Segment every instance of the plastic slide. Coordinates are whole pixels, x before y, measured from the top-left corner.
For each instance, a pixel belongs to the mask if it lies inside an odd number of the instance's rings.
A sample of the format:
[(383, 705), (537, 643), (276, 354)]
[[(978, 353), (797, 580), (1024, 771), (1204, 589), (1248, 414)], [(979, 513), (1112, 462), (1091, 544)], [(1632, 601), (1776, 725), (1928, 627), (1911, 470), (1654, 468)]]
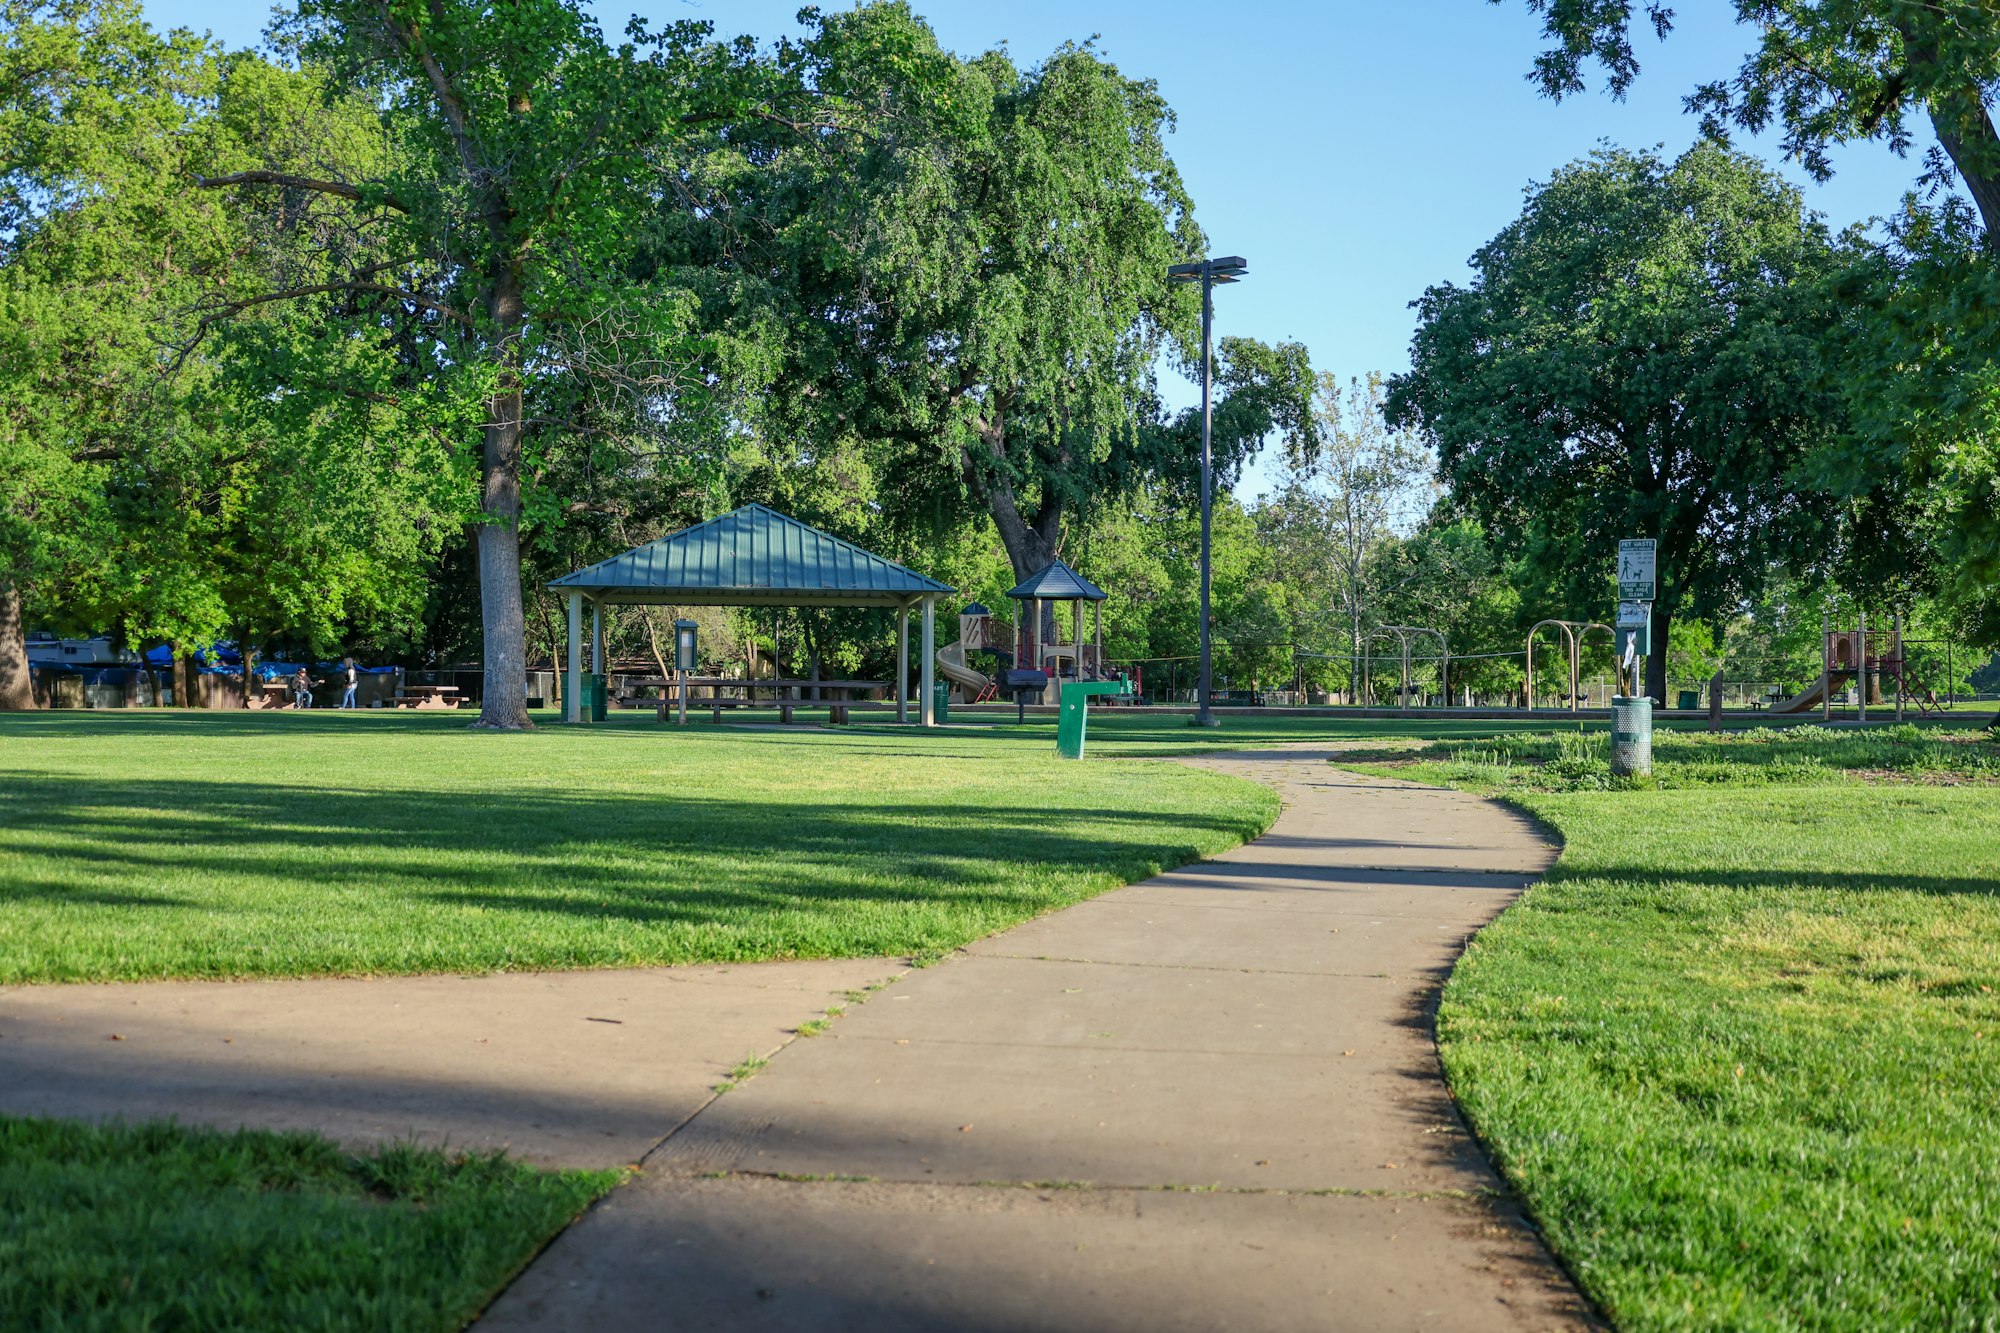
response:
[(963, 642), (955, 642), (937, 651), (937, 664), (948, 680), (963, 693), (962, 703), (976, 702), (993, 687), (993, 682), (984, 674), (970, 667), (966, 662)]
[(1797, 713), (1806, 711), (1820, 705), (1828, 686), (1827, 677), (1824, 673), (1815, 683), (1790, 699), (1773, 703), (1769, 710), (1773, 714)]

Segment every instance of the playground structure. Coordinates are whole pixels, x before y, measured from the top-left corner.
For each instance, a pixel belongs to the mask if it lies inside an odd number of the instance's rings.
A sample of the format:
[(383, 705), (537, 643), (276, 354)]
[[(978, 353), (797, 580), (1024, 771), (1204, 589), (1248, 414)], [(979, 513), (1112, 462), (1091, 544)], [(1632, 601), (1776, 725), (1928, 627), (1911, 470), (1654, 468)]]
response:
[(1373, 705), (1373, 647), (1378, 639), (1393, 639), (1400, 649), (1400, 680), (1398, 694), (1398, 706), (1408, 709), (1413, 691), (1411, 642), (1428, 635), (1435, 638), (1438, 644), (1439, 682), (1438, 697), (1448, 704), (1450, 698), (1449, 681), (1450, 652), (1446, 638), (1441, 631), (1428, 627), (1396, 625), (1382, 625), (1373, 630), (1363, 641), (1363, 667), (1360, 680), (1368, 694), (1368, 703)]
[[(960, 639), (937, 653), (938, 667), (959, 693), (961, 703), (985, 702), (1004, 696), (1017, 703), (1055, 704), (1062, 681), (1108, 680), (1103, 651), (1102, 606), (1107, 594), (1059, 559), (1024, 580), (1006, 595), (1021, 606), (1010, 632), (1002, 634), (989, 610), (977, 602), (968, 605), (960, 617)], [(970, 664), (969, 653), (981, 651), (993, 655), (999, 667), (991, 677)], [(1065, 640), (1063, 618), (1056, 613), (1056, 603), (1071, 603), (1070, 634)], [(1084, 636), (1084, 603), (1093, 604), (1093, 635)]]
[(1536, 622), (1527, 635), (1524, 658), (1523, 708), (1531, 712), (1535, 705), (1534, 645), (1537, 636), (1546, 626), (1560, 629), (1567, 650), (1568, 684), (1566, 699), (1570, 711), (1579, 712), (1581, 707), (1581, 651), (1584, 640), (1591, 631), (1598, 629), (1615, 642), (1615, 635), (1609, 626), (1596, 622), (1578, 622), (1551, 618)]
[(966, 605), (959, 615), (960, 636), (957, 641), (941, 649), (937, 655), (938, 668), (960, 695), (956, 702), (968, 704), (987, 702), (997, 697), (997, 687), (993, 679), (970, 664), (967, 654), (973, 651), (996, 651), (992, 638), (992, 617), (989, 609), (976, 601)]
[(1890, 631), (1868, 631), (1866, 612), (1858, 612), (1854, 630), (1833, 630), (1826, 615), (1822, 619), (1822, 671), (1818, 679), (1797, 695), (1771, 706), (1771, 713), (1803, 713), (1818, 705), (1824, 718), (1831, 719), (1834, 694), (1849, 682), (1855, 683), (1859, 719), (1866, 721), (1869, 704), (1883, 705), (1882, 682), (1886, 678), (1894, 682), (1892, 701), (1897, 720), (1903, 719), (1910, 695), (1901, 611), (1894, 613)]

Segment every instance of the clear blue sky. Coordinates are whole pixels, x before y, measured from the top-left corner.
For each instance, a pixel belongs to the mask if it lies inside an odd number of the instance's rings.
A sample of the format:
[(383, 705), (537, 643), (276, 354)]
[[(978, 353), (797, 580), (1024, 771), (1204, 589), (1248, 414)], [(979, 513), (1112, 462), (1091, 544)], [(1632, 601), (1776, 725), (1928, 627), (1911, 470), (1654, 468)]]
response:
[[(1464, 278), (1469, 254), (1518, 213), (1523, 187), (1606, 139), (1626, 148), (1659, 145), (1678, 153), (1696, 136), (1679, 100), (1698, 81), (1733, 73), (1753, 34), (1731, 22), (1727, 0), (1684, 0), (1677, 30), (1664, 44), (1643, 41), (1644, 72), (1624, 104), (1594, 91), (1557, 105), (1544, 99), (1522, 78), (1542, 42), (1522, 0), (1495, 6), (1482, 0), (1267, 0), (1230, 6), (1175, 0), (916, 0), (947, 46), (969, 55), (1004, 41), (1018, 62), (1032, 63), (1066, 40), (1091, 39), (1129, 75), (1155, 78), (1180, 122), (1170, 143), (1216, 251), (1246, 256), (1250, 277), (1218, 295), (1219, 330), (1306, 343), (1316, 366), (1344, 376), (1406, 367), (1412, 302), (1429, 283)], [(1809, 203), (1837, 227), (1894, 211), (1919, 167), (1871, 144), (1836, 153), (1837, 176), (1824, 187), (1805, 183)], [(656, 20), (703, 17), (725, 35), (747, 32), (769, 39), (794, 30), (799, 0), (595, 0), (599, 15), (614, 34), (633, 10)], [(154, 24), (205, 28), (234, 45), (254, 44), (269, 14), (268, 4), (230, 0), (147, 0)], [(1255, 495), (1269, 475), (1255, 467), (1241, 490)], [(1167, 385), (1174, 402), (1195, 401), (1193, 386)], [(1774, 143), (1741, 144), (1774, 159)]]

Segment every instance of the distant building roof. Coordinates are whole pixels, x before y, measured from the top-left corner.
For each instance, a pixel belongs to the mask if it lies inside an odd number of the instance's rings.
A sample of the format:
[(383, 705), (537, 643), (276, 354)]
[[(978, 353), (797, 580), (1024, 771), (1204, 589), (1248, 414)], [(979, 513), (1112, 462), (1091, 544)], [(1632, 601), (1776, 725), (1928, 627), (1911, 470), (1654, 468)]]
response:
[(760, 504), (753, 503), (550, 582), (549, 588), (583, 592), (602, 602), (707, 605), (897, 606), (923, 596), (950, 593), (953, 588)]
[(1107, 594), (1061, 561), (1057, 560), (1022, 582), (1006, 595), (1016, 599), (1075, 600), (1106, 600)]

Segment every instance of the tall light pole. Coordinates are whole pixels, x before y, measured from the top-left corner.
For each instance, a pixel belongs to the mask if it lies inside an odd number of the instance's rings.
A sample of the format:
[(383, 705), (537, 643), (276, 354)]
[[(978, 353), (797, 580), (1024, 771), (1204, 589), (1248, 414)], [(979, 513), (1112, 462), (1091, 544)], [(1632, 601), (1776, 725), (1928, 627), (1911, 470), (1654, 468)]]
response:
[(1211, 377), (1212, 286), (1237, 281), (1248, 269), (1242, 257), (1226, 256), (1170, 266), (1166, 274), (1170, 281), (1200, 281), (1202, 296), (1202, 385), (1200, 585), (1199, 637), (1200, 665), (1197, 702), (1193, 725), (1211, 727), (1218, 725), (1211, 709), (1212, 662), (1211, 649), (1211, 527), (1212, 505)]

